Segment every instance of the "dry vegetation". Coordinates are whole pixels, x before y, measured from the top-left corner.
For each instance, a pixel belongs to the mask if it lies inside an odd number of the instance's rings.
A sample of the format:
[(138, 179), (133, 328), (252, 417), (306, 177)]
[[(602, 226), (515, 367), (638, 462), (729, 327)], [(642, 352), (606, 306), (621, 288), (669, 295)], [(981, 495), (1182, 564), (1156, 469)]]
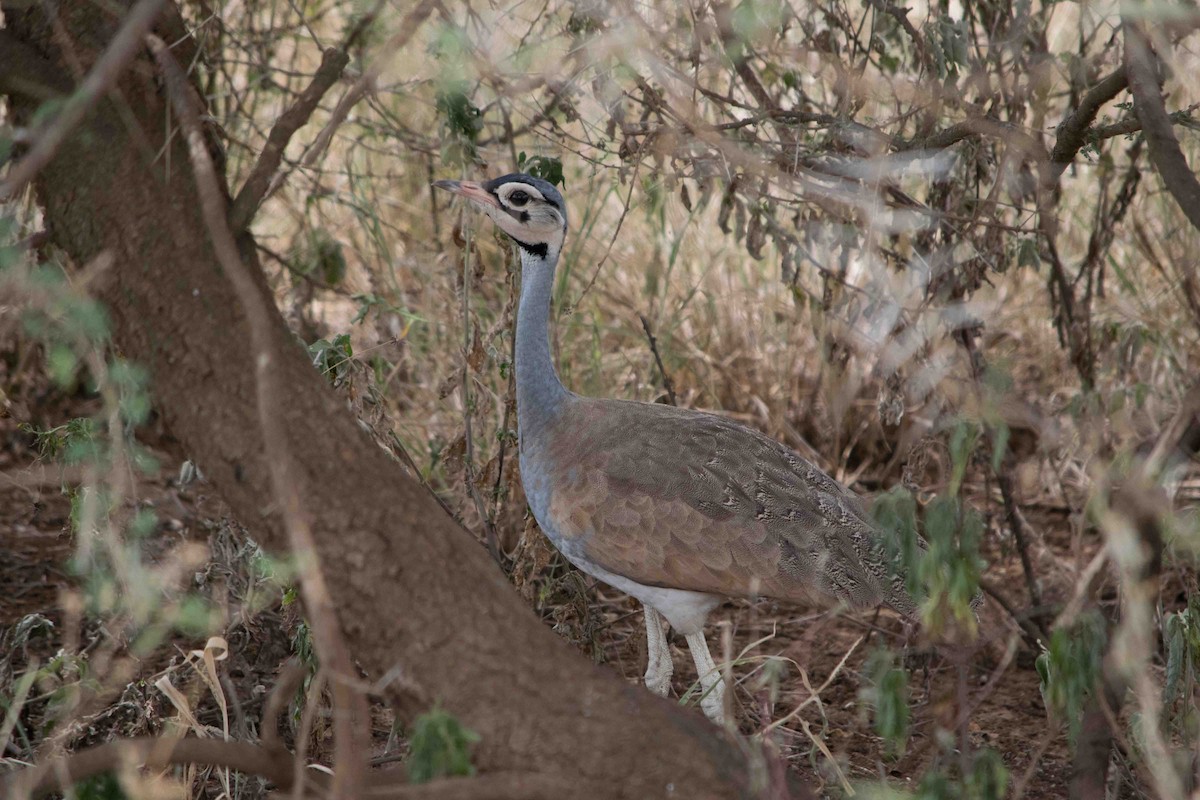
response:
[[(358, 5), (256, 1), (181, 9), (200, 48), (190, 71), (207, 102), (234, 196), (258, 163), (272, 128), (311, 82), (327, 46), (346, 50), (350, 64), (291, 143), (251, 228), (279, 309), (359, 421), (478, 539), (545, 623), (588, 657), (637, 683), (646, 653), (637, 604), (572, 569), (544, 540), (526, 510), (516, 463), (512, 341), (517, 278), (508, 246), (428, 187), (433, 178), (495, 176), (522, 166), (562, 180), (572, 225), (555, 295), (554, 345), (565, 384), (579, 393), (668, 402), (727, 413), (796, 448), (858, 491), (928, 508), (961, 497), (941, 566), (929, 570), (928, 627), (946, 634), (955, 616), (972, 628), (969, 642), (937, 647), (887, 614), (828, 612), (761, 601), (725, 605), (714, 652), (732, 666), (738, 725), (826, 796), (1037, 797), (1191, 797), (1200, 779), (1200, 615), (1195, 559), (1200, 547), (1200, 395), (1192, 391), (1200, 364), (1200, 235), (1168, 182), (1123, 77), (1143, 24), (1163, 67), (1165, 106), (1188, 162), (1198, 165), (1196, 11), (1137, 5), (1124, 28), (1113, 3), (915, 3), (906, 11), (888, 2), (434, 3)], [(0, 757), (12, 768), (111, 739), (172, 731), (254, 740), (265, 706), (284, 704), (284, 741), (314, 763), (334, 759), (330, 696), (296, 597), (303, 568), (258, 548), (254, 519), (234, 520), (153, 412), (153, 379), (108, 347), (104, 312), (89, 295), (109, 263), (76, 263), (40, 235), (41, 211), (32, 191), (14, 193), (2, 210), (0, 419)], [(260, 797), (264, 781), (229, 770), (186, 768), (158, 780), (121, 772), (126, 796)], [(380, 764), (407, 759), (416, 726), (375, 705), (370, 758)], [(0, 148), (33, 145), (44, 130), (24, 119), (0, 129)], [(676, 695), (691, 703), (687, 653), (677, 650)], [(288, 656), (300, 657), (304, 679), (273, 691)], [(963, 610), (979, 576), (985, 597), (976, 628)], [(452, 717), (420, 718), (466, 740)], [(116, 784), (92, 781), (88, 797), (117, 796)]]

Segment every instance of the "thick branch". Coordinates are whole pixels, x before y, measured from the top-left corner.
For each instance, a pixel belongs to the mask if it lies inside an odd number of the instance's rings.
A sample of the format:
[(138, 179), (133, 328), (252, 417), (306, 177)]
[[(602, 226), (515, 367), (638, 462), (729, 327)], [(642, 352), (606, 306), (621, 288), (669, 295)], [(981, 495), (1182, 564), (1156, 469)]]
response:
[(139, 51), (143, 36), (148, 32), (160, 13), (165, 0), (141, 0), (129, 13), (124, 23), (105, 52), (92, 68), (76, 92), (49, 126), (36, 134), (36, 142), (28, 154), (12, 168), (7, 178), (0, 185), (0, 202), (10, 197), (32, 179), (44, 165), (52, 159), (64, 140), (115, 82), (120, 74)]
[(1112, 73), (1100, 81), (1085, 94), (1077, 108), (1064, 119), (1057, 129), (1057, 139), (1050, 155), (1052, 169), (1055, 175), (1061, 175), (1087, 141), (1088, 129), (1103, 106), (1127, 88), (1127, 73), (1123, 68)]
[(943, 149), (966, 139), (981, 136), (988, 136), (1002, 140), (1008, 145), (1017, 147), (1024, 156), (1031, 158), (1041, 164), (1047, 162), (1049, 157), (1040, 141), (1017, 126), (991, 116), (981, 116), (970, 118), (929, 136), (906, 141), (902, 140), (894, 142), (893, 146), (898, 151)]
[(183, 127), (201, 201), (201, 209), (218, 259), (245, 311), (250, 331), (250, 347), (255, 365), (255, 391), (274, 496), (283, 516), (293, 555), (299, 560), (302, 590), (319, 657), (333, 672), (331, 683), (334, 706), (335, 754), (336, 766), (332, 789), (335, 799), (353, 800), (359, 793), (369, 741), (364, 722), (370, 718), (364, 695), (350, 685), (357, 678), (321, 567), (315, 560), (316, 546), (311, 524), (293, 474), (297, 471), (280, 418), (275, 413), (284, 386), (273, 360), (270, 311), (246, 268), (227, 222), (225, 198), (201, 129), (198, 109), (199, 103), (183, 71), (160, 38), (149, 36), (147, 40), (165, 77), (168, 95)]
[[(1058, 127), (1056, 141), (1048, 156), (1049, 168), (1047, 178), (1057, 179), (1089, 139), (1089, 127), (1103, 106), (1127, 87), (1126, 70), (1118, 70), (1100, 81), (1085, 94), (1079, 106), (1066, 117)], [(956, 123), (941, 131), (919, 139), (895, 142), (897, 150), (943, 149), (966, 139), (983, 135), (1010, 140), (1016, 137), (1031, 154), (1042, 148), (1030, 148), (1031, 137), (1017, 127), (991, 117), (978, 117)]]
[(322, 98), (340, 78), (349, 58), (345, 52), (334, 48), (324, 50), (322, 61), (311, 82), (296, 101), (276, 122), (270, 132), (265, 146), (249, 176), (235, 199), (230, 216), (230, 225), (234, 231), (241, 231), (247, 228), (266, 194), (271, 181), (281, 163), (284, 152), (293, 135), (307, 123)]
[(1173, 130), (1170, 117), (1166, 111), (1157, 80), (1156, 58), (1143, 31), (1133, 20), (1126, 18), (1124, 24), (1126, 70), (1131, 90), (1135, 100), (1135, 110), (1142, 124), (1151, 158), (1166, 187), (1193, 226), (1200, 231), (1200, 183), (1186, 161)]

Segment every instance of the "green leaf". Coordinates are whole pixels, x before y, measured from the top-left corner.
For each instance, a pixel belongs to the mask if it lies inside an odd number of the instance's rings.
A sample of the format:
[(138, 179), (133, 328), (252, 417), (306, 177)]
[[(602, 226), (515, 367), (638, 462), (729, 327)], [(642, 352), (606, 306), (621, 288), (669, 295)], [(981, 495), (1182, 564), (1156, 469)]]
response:
[(993, 442), (992, 465), (993, 471), (999, 472), (1003, 458), (1005, 454), (1011, 433), (1009, 426), (1005, 422), (1001, 422), (996, 425)]
[(1050, 675), (1050, 669), (1049, 656), (1048, 652), (1044, 651), (1039, 654), (1035, 660), (1035, 668), (1039, 677), (1039, 688), (1045, 705), (1050, 705), (1047, 699), (1047, 695), (1051, 678)]
[(139, 540), (145, 539), (151, 535), (156, 529), (158, 524), (158, 518), (156, 513), (153, 509), (147, 508), (142, 508), (135, 513), (129, 524), (128, 528), (129, 534), (132, 539)]
[(1085, 702), (1090, 695), (1100, 674), (1104, 648), (1107, 638), (1104, 620), (1096, 611), (1080, 616), (1072, 626), (1055, 630), (1045, 651), (1036, 661), (1044, 702), (1050, 714), (1067, 720), (1071, 742), (1076, 739)]
[(353, 364), (353, 347), (348, 334), (339, 334), (331, 340), (320, 339), (308, 346), (308, 350), (313, 364), (334, 386), (338, 385), (348, 377)]
[(481, 739), (479, 735), (463, 726), (453, 715), (439, 709), (435, 709), (416, 718), (410, 742), (410, 753), (407, 764), (410, 783), (416, 784), (426, 783), (434, 779), (452, 776), (469, 776), (475, 773), (470, 756), (470, 747)]
[(968, 464), (977, 444), (980, 432), (978, 425), (962, 419), (952, 431), (949, 446), (952, 462), (952, 472), (948, 491), (949, 495), (958, 495)]
[(872, 708), (873, 725), (876, 732), (885, 742), (888, 752), (893, 755), (903, 754), (910, 731), (909, 720), (907, 673), (898, 666), (895, 654), (886, 649), (880, 649), (872, 653), (864, 667), (864, 673), (869, 685), (860, 692), (860, 697)]
[(465, 81), (450, 81), (436, 95), (435, 104), (445, 132), (442, 154), (443, 161), (448, 164), (465, 164), (475, 160), (475, 142), (483, 127), (482, 111), (474, 105), (469, 95), (469, 84)]
[(12, 646), (17, 647), (25, 647), (35, 635), (43, 633), (49, 635), (55, 628), (53, 621), (39, 613), (35, 613), (24, 616), (18, 623), (13, 631)]
[(974, 758), (971, 771), (967, 779), (965, 796), (977, 800), (1000, 800), (1005, 794), (1008, 782), (1008, 772), (1000, 755), (990, 748), (984, 748), (978, 752)]
[(563, 166), (560, 158), (536, 155), (528, 158), (525, 153), (521, 152), (518, 157), (517, 170), (542, 179), (552, 184), (565, 187), (565, 180), (563, 174)]
[(130, 425), (135, 427), (143, 423), (149, 416), (151, 409), (150, 395), (148, 390), (149, 374), (143, 367), (123, 359), (116, 359), (109, 366), (109, 377), (118, 390), (118, 408), (123, 420)]
[(872, 516), (888, 535), (883, 538), (883, 547), (893, 574), (905, 575), (907, 592), (919, 603), (924, 596), (924, 588), (920, 579), (920, 564), (923, 554), (917, 530), (916, 501), (912, 494), (901, 486), (877, 496), (872, 507)]
[(49, 124), (74, 98), (78, 103), (79, 95), (74, 96), (58, 97), (46, 100), (37, 107), (31, 117), (28, 124), (30, 129), (35, 129), (44, 124)]
[(65, 345), (55, 344), (50, 347), (47, 357), (47, 367), (51, 377), (60, 388), (68, 389), (76, 383), (76, 376), (79, 366), (79, 361), (73, 350)]

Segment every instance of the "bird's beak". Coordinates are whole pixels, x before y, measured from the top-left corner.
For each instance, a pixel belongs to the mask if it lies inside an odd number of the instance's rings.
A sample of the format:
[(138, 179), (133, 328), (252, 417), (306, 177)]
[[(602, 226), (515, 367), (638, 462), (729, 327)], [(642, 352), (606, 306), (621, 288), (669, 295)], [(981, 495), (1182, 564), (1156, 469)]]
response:
[(481, 205), (499, 208), (499, 203), (496, 198), (487, 191), (478, 183), (470, 181), (444, 180), (439, 180), (432, 183), (434, 187), (448, 190), (471, 201)]

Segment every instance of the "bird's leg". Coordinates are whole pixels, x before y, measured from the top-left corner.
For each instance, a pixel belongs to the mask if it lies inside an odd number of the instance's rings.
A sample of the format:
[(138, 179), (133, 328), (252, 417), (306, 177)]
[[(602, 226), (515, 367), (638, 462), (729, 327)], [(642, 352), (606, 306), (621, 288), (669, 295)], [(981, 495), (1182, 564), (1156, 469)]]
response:
[(724, 702), (725, 684), (721, 673), (711, 656), (703, 631), (685, 636), (696, 667), (702, 691), (701, 706), (706, 716), (718, 725), (723, 725), (725, 717), (725, 706)]
[(665, 697), (669, 692), (673, 670), (673, 664), (666, 636), (663, 629), (663, 618), (657, 611), (648, 605), (644, 605), (645, 619), (647, 634), (647, 649), (648, 663), (644, 678), (647, 688), (655, 694)]

